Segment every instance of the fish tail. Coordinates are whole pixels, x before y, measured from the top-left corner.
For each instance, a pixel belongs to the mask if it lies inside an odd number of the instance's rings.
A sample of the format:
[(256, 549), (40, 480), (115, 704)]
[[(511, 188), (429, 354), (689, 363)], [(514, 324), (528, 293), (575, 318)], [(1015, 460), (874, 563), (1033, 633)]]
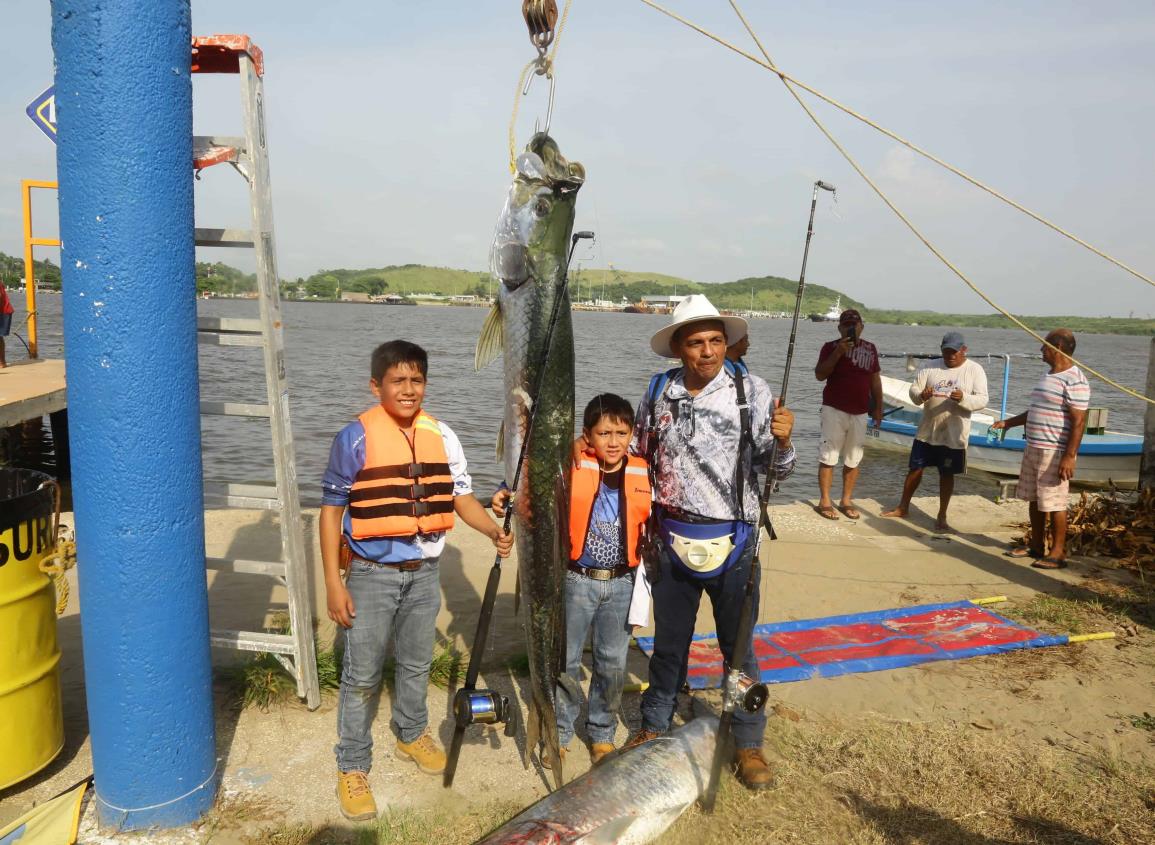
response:
[(551, 702), (544, 708), (535, 708), (539, 721), (539, 730), (544, 746), (542, 757), (550, 761), (556, 789), (561, 789), (565, 782), (555, 710)]
[(529, 769), (531, 755), (537, 750), (541, 732), (540, 720), (535, 702), (531, 696), (528, 705), (528, 714), (526, 722), (526, 747), (524, 761), (524, 768)]

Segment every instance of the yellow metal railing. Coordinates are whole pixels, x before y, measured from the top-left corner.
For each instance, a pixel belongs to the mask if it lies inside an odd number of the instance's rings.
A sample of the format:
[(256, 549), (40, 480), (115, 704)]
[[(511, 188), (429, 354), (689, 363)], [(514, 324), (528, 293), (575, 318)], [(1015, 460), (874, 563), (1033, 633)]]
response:
[(27, 325), (29, 358), (38, 358), (37, 329), (36, 284), (34, 269), (34, 247), (39, 246), (60, 247), (60, 239), (42, 238), (33, 237), (31, 192), (33, 188), (58, 190), (58, 183), (53, 181), (29, 180), (21, 180), (22, 199), (26, 303), (28, 312)]

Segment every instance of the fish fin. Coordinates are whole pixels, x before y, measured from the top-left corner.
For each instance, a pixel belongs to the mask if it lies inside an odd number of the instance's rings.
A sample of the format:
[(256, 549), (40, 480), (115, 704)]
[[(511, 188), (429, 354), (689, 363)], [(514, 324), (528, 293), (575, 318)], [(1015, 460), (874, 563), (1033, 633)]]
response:
[(504, 422), (499, 427), (495, 449), (495, 454), (496, 458), (499, 462), (503, 460), (505, 447), (505, 431)]
[[(537, 711), (539, 722), (538, 732), (542, 736), (543, 746), (544, 746), (542, 756), (549, 759), (551, 763), (551, 769), (554, 779), (554, 789), (559, 790), (565, 785), (564, 766), (560, 751), (560, 741), (557, 729), (556, 718), (546, 721), (546, 714), (539, 709)], [(549, 708), (551, 716), (554, 708)]]
[(500, 304), (496, 302), (485, 320), (475, 348), (475, 370), (479, 371), (502, 354), (503, 346), (503, 325)]
[(514, 615), (517, 616), (520, 608), (521, 589), (520, 578), (520, 570), (515, 575), (514, 606)]
[(581, 840), (584, 845), (613, 845), (621, 841), (630, 828), (637, 820), (637, 816), (623, 816), (611, 820), (586, 834)]

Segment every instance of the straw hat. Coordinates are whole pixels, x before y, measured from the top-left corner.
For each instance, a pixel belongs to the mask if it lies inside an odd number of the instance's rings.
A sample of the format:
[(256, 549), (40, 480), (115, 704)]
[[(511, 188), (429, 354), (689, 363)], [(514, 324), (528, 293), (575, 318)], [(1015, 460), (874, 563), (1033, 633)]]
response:
[(678, 357), (671, 347), (671, 340), (678, 329), (691, 323), (711, 320), (723, 323), (728, 345), (731, 345), (747, 335), (748, 331), (747, 321), (741, 317), (721, 315), (705, 295), (693, 294), (682, 300), (673, 311), (670, 324), (653, 335), (650, 348), (657, 354), (669, 358)]

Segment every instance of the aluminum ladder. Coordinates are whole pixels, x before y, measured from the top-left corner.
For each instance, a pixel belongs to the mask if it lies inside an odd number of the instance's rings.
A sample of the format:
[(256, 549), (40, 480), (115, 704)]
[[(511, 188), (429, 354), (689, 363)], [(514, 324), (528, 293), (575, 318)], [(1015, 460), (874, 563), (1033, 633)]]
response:
[(230, 164), (245, 180), (249, 193), (252, 230), (196, 228), (196, 246), (255, 248), (259, 319), (198, 317), (198, 343), (262, 348), (268, 404), (201, 400), (201, 414), (265, 418), (270, 420), (276, 486), (205, 480), (205, 500), (230, 507), (266, 509), (280, 514), (281, 561), (208, 558), (206, 568), (226, 572), (272, 576), (287, 586), (290, 634), (213, 629), (210, 642), (215, 646), (273, 654), (295, 679), (298, 695), (314, 710), (320, 701), (313, 626), (284, 363), (284, 344), (274, 236), (270, 178), (263, 104), (263, 54), (247, 35), (214, 35), (192, 39), (192, 73), (234, 73), (239, 75), (245, 137), (193, 137), (195, 172), (216, 164)]

